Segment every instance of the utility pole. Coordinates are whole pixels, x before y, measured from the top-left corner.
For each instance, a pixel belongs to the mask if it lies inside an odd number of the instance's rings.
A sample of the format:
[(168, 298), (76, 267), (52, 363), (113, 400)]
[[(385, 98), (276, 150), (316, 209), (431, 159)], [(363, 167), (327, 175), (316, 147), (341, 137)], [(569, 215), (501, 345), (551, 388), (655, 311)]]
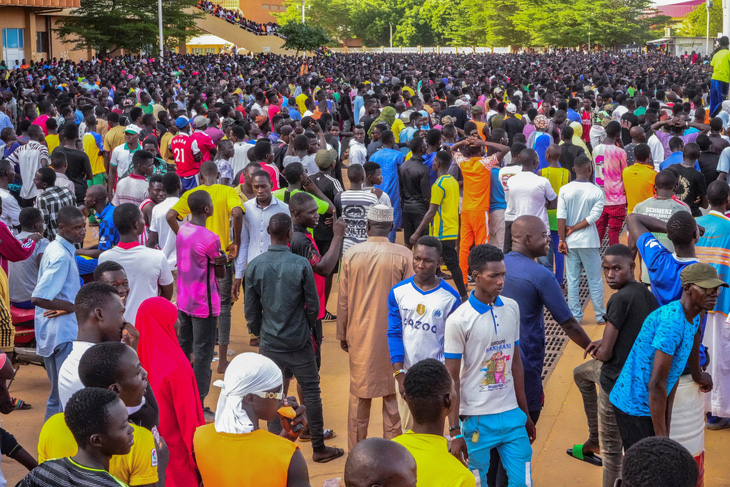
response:
[(710, 19), (710, 9), (713, 8), (713, 0), (707, 0), (705, 4), (706, 6), (706, 36), (705, 51), (705, 55), (709, 55), (710, 51), (709, 45)]
[(722, 35), (726, 36), (730, 35), (730, 0), (722, 0), (723, 14), (723, 24), (722, 22), (723, 28)]
[(392, 23), (389, 24), (390, 30), (390, 47), (392, 50), (393, 44), (393, 38)]
[(591, 49), (591, 35), (590, 24), (588, 24), (588, 49), (589, 53)]
[(305, 12), (306, 0), (302, 0), (302, 5), (301, 9), (302, 17), (302, 24), (306, 23), (305, 22)]
[(158, 17), (159, 39), (159, 57), (162, 59), (164, 56), (164, 45), (163, 32), (162, 9), (162, 0), (158, 0)]

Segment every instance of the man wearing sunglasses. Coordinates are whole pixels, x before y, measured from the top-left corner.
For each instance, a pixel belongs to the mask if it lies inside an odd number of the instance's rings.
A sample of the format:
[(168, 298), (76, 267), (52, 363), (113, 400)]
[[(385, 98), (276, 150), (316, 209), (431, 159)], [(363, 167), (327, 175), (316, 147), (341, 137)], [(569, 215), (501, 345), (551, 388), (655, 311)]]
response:
[(654, 436), (669, 436), (672, 407), (681, 375), (687, 366), (692, 379), (704, 393), (712, 390), (712, 380), (709, 374), (700, 369), (699, 350), (701, 338), (700, 313), (714, 309), (722, 287), (729, 286), (719, 278), (715, 268), (706, 263), (694, 263), (684, 268), (680, 275), (682, 293), (679, 299), (657, 309), (647, 317), (610, 395), (610, 400), (614, 407), (616, 419), (625, 451), (643, 438)]

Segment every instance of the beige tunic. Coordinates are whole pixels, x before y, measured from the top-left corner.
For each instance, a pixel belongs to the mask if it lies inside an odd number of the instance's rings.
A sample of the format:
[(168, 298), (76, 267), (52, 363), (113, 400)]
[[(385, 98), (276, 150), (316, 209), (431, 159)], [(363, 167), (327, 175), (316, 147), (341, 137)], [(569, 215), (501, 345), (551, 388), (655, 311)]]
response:
[(349, 348), (351, 394), (360, 398), (384, 397), (395, 393), (395, 385), (387, 341), (388, 321), (388, 298), (391, 288), (400, 281), (413, 276), (412, 253), (406, 247), (391, 243), (384, 237), (369, 237), (366, 242), (352, 246), (343, 256), (340, 274), (337, 332), (337, 339), (346, 340)]

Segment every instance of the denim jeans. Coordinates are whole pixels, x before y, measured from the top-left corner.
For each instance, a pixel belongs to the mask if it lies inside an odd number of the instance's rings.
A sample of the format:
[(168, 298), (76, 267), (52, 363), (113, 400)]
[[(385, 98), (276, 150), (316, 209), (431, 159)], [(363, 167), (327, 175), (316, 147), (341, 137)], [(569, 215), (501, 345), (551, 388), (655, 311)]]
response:
[[(225, 276), (218, 279), (219, 292), (221, 300), (220, 311), (220, 315), (218, 318), (218, 343), (221, 345), (228, 345), (230, 342), (231, 316), (232, 297), (231, 294), (233, 278), (233, 263), (228, 263), (225, 267)], [(223, 356), (221, 360), (225, 359)]]
[(193, 371), (197, 383), (202, 405), (209, 391), (212, 376), (211, 363), (214, 355), (216, 327), (218, 316), (211, 316), (204, 318), (193, 317), (182, 311), (179, 311), (179, 321), (178, 338), (180, 346), (188, 358), (194, 355)]
[(596, 321), (601, 322), (605, 321), (604, 291), (602, 277), (600, 249), (596, 248), (591, 248), (571, 249), (569, 246), (566, 262), (566, 271), (568, 291), (568, 304), (571, 311), (576, 320), (580, 321), (583, 316), (583, 312), (579, 296), (579, 286), (581, 270), (581, 266), (585, 269), (589, 290), (595, 313)]
[(52, 416), (63, 411), (59, 395), (58, 386), (58, 378), (60, 370), (64, 362), (71, 352), (73, 347), (72, 342), (66, 342), (56, 346), (52, 354), (48, 357), (43, 357), (44, 365), (49, 379), (51, 383), (51, 390), (47, 402), (45, 417), (44, 421), (46, 421)]
[[(317, 368), (314, 349), (311, 340), (300, 350), (289, 352), (282, 352), (272, 351), (260, 348), (261, 355), (269, 358), (276, 363), (285, 377), (293, 376), (301, 387), (306, 405), (306, 413), (312, 438), (312, 445), (315, 452), (324, 450), (324, 426), (319, 374)], [(269, 431), (276, 432), (281, 430), (281, 425), (278, 419), (269, 423)]]

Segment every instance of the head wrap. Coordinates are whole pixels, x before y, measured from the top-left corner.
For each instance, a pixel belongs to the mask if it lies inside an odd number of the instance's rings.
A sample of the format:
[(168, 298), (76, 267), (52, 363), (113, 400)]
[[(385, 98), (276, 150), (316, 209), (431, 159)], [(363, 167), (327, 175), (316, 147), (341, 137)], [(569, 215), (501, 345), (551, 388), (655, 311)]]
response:
[(213, 385), (221, 388), (215, 416), (215, 428), (217, 432), (222, 433), (238, 434), (249, 433), (254, 430), (254, 425), (242, 405), (242, 399), (248, 393), (264, 392), (283, 386), (283, 377), (280, 369), (272, 360), (257, 353), (242, 353), (235, 357), (227, 367), (223, 380), (216, 380)]
[(549, 123), (548, 118), (544, 115), (537, 115), (534, 120), (534, 124), (537, 130), (542, 131), (544, 131), (547, 127)]
[(369, 137), (372, 133), (372, 132), (377, 125), (382, 122), (386, 122), (388, 125), (390, 131), (395, 121), (396, 113), (396, 109), (387, 105), (381, 112), (378, 118), (375, 119), (369, 128), (368, 133)]

